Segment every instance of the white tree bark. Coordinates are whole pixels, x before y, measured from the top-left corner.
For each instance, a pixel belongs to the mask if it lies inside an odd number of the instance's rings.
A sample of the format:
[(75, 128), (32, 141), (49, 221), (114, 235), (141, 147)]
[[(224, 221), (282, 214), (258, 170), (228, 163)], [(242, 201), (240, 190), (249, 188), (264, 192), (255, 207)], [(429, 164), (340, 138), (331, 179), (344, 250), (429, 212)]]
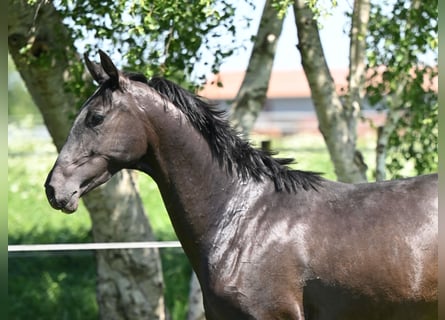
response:
[(187, 318), (187, 320), (205, 320), (205, 315), (203, 305), (203, 298), (202, 293), (198, 279), (194, 271), (190, 280), (190, 291), (188, 303), (189, 308)]
[(376, 158), (376, 181), (381, 181), (386, 180), (386, 167), (387, 147), (390, 136), (395, 129), (397, 124), (399, 120), (404, 114), (404, 110), (392, 110), (387, 112), (387, 116), (384, 125), (377, 127), (377, 135)]
[[(343, 103), (335, 89), (335, 84), (329, 70), (321, 44), (317, 22), (312, 11), (305, 0), (296, 0), (293, 5), (295, 16), (299, 43), (297, 47), (301, 54), (302, 65), (309, 83), (312, 98), (319, 123), (319, 129), (323, 136), (330, 154), (338, 180), (346, 182), (361, 182), (366, 181), (366, 173), (367, 167), (360, 152), (356, 149), (356, 130), (359, 112), (359, 101), (352, 99), (350, 103)], [(362, 45), (357, 42), (366, 40), (358, 37), (351, 46), (355, 61), (351, 62), (356, 69), (350, 84), (349, 92), (360, 92), (361, 74)], [(363, 26), (355, 25), (352, 34), (362, 32)], [(362, 6), (357, 14), (365, 14), (367, 7)], [(362, 20), (356, 19), (357, 23)], [(363, 22), (367, 22), (366, 17)]]
[(267, 0), (263, 10), (261, 19), (245, 76), (236, 98), (231, 107), (231, 114), (230, 119), (235, 128), (245, 136), (251, 131), (258, 116), (264, 105), (267, 92), (278, 40), (281, 33), (283, 23), (283, 19), (278, 17), (278, 13), (272, 6), (272, 0)]
[[(361, 107), (363, 103), (363, 99), (365, 95), (366, 61), (366, 38), (370, 13), (370, 0), (354, 0), (354, 5), (353, 9), (350, 36), (350, 42), (349, 75), (348, 87), (349, 91), (347, 95), (346, 104), (346, 110), (348, 110), (351, 124), (350, 135), (356, 135), (356, 123), (361, 111)], [(356, 140), (356, 136), (351, 138)]]
[[(97, 264), (97, 299), (100, 306), (100, 319), (122, 320), (132, 319), (136, 320), (143, 319), (165, 319), (164, 307), (162, 270), (158, 249), (126, 249), (122, 250), (100, 250), (96, 252)], [(153, 240), (151, 228), (145, 215), (142, 203), (137, 191), (137, 187), (130, 171), (123, 170), (104, 185), (87, 195), (84, 202), (90, 214), (93, 227), (93, 235), (96, 242), (133, 242)]]

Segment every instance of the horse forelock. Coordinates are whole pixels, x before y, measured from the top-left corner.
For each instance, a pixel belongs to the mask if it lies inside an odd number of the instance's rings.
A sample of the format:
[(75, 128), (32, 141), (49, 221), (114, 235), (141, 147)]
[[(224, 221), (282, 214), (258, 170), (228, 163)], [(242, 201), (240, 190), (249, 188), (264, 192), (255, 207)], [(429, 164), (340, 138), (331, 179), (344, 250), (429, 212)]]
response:
[(161, 97), (175, 106), (183, 113), (197, 131), (201, 133), (209, 145), (213, 156), (230, 174), (236, 173), (244, 180), (251, 178), (257, 182), (261, 181), (265, 178), (270, 178), (274, 183), (277, 191), (285, 190), (289, 192), (296, 192), (301, 189), (307, 190), (316, 189), (320, 185), (321, 179), (318, 173), (308, 172), (290, 169), (288, 166), (294, 159), (282, 159), (272, 157), (273, 153), (253, 148), (249, 142), (244, 140), (229, 124), (225, 116), (225, 112), (217, 109), (215, 105), (206, 101), (201, 97), (186, 90), (171, 81), (161, 77), (154, 77), (149, 80), (141, 74), (132, 73), (127, 75), (130, 80), (146, 83), (151, 88), (155, 90)]

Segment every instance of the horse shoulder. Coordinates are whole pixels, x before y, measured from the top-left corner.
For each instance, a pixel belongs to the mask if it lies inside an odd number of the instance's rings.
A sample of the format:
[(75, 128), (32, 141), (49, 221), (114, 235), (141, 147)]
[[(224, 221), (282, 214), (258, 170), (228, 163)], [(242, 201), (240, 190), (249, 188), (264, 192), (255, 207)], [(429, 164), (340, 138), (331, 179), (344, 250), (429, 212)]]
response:
[[(300, 221), (304, 210), (300, 212), (295, 212), (296, 206), (295, 195), (287, 192), (276, 192), (271, 188), (268, 188), (243, 210), (240, 207), (231, 213), (226, 213), (231, 217), (215, 227), (218, 231), (212, 236), (204, 268), (208, 278), (205, 282), (209, 296), (213, 297), (213, 306), (229, 304), (237, 307), (239, 320), (243, 312), (257, 318), (267, 318), (267, 314), (293, 315), (298, 313), (302, 314), (302, 291), (304, 280), (298, 281), (299, 275), (304, 273), (303, 261), (308, 258), (302, 248), (299, 252), (295, 248), (304, 246), (304, 234), (307, 229), (304, 221)], [(300, 196), (303, 200), (307, 196)], [(300, 299), (296, 298), (300, 294)]]

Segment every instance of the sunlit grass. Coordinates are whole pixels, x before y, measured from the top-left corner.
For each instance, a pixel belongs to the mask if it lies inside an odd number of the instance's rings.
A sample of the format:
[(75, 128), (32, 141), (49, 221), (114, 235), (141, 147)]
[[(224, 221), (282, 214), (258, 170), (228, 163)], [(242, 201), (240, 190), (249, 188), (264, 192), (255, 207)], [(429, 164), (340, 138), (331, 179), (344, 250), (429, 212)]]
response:
[[(292, 158), (296, 161), (292, 166), (294, 169), (317, 172), (321, 173), (324, 178), (335, 180), (337, 179), (335, 173), (333, 165), (327, 148), (321, 133), (316, 133), (304, 134), (292, 135), (281, 137), (270, 137), (262, 135), (257, 135), (252, 137), (253, 144), (258, 147), (261, 145), (261, 141), (268, 140), (271, 142), (271, 147), (272, 151), (278, 152), (277, 157), (288, 157)], [(362, 153), (365, 162), (368, 166), (367, 175), (368, 181), (374, 181), (375, 159), (375, 135), (368, 133), (364, 136), (358, 138), (357, 145), (358, 150)]]

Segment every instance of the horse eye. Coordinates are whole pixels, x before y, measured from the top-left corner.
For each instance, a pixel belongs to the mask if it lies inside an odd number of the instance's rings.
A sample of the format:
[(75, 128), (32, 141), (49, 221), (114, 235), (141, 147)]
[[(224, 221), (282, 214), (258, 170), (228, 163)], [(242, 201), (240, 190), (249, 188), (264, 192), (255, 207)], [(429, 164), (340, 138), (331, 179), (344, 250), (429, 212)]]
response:
[(99, 114), (92, 114), (89, 121), (89, 125), (93, 127), (96, 126), (100, 125), (104, 120), (105, 117), (103, 115)]

